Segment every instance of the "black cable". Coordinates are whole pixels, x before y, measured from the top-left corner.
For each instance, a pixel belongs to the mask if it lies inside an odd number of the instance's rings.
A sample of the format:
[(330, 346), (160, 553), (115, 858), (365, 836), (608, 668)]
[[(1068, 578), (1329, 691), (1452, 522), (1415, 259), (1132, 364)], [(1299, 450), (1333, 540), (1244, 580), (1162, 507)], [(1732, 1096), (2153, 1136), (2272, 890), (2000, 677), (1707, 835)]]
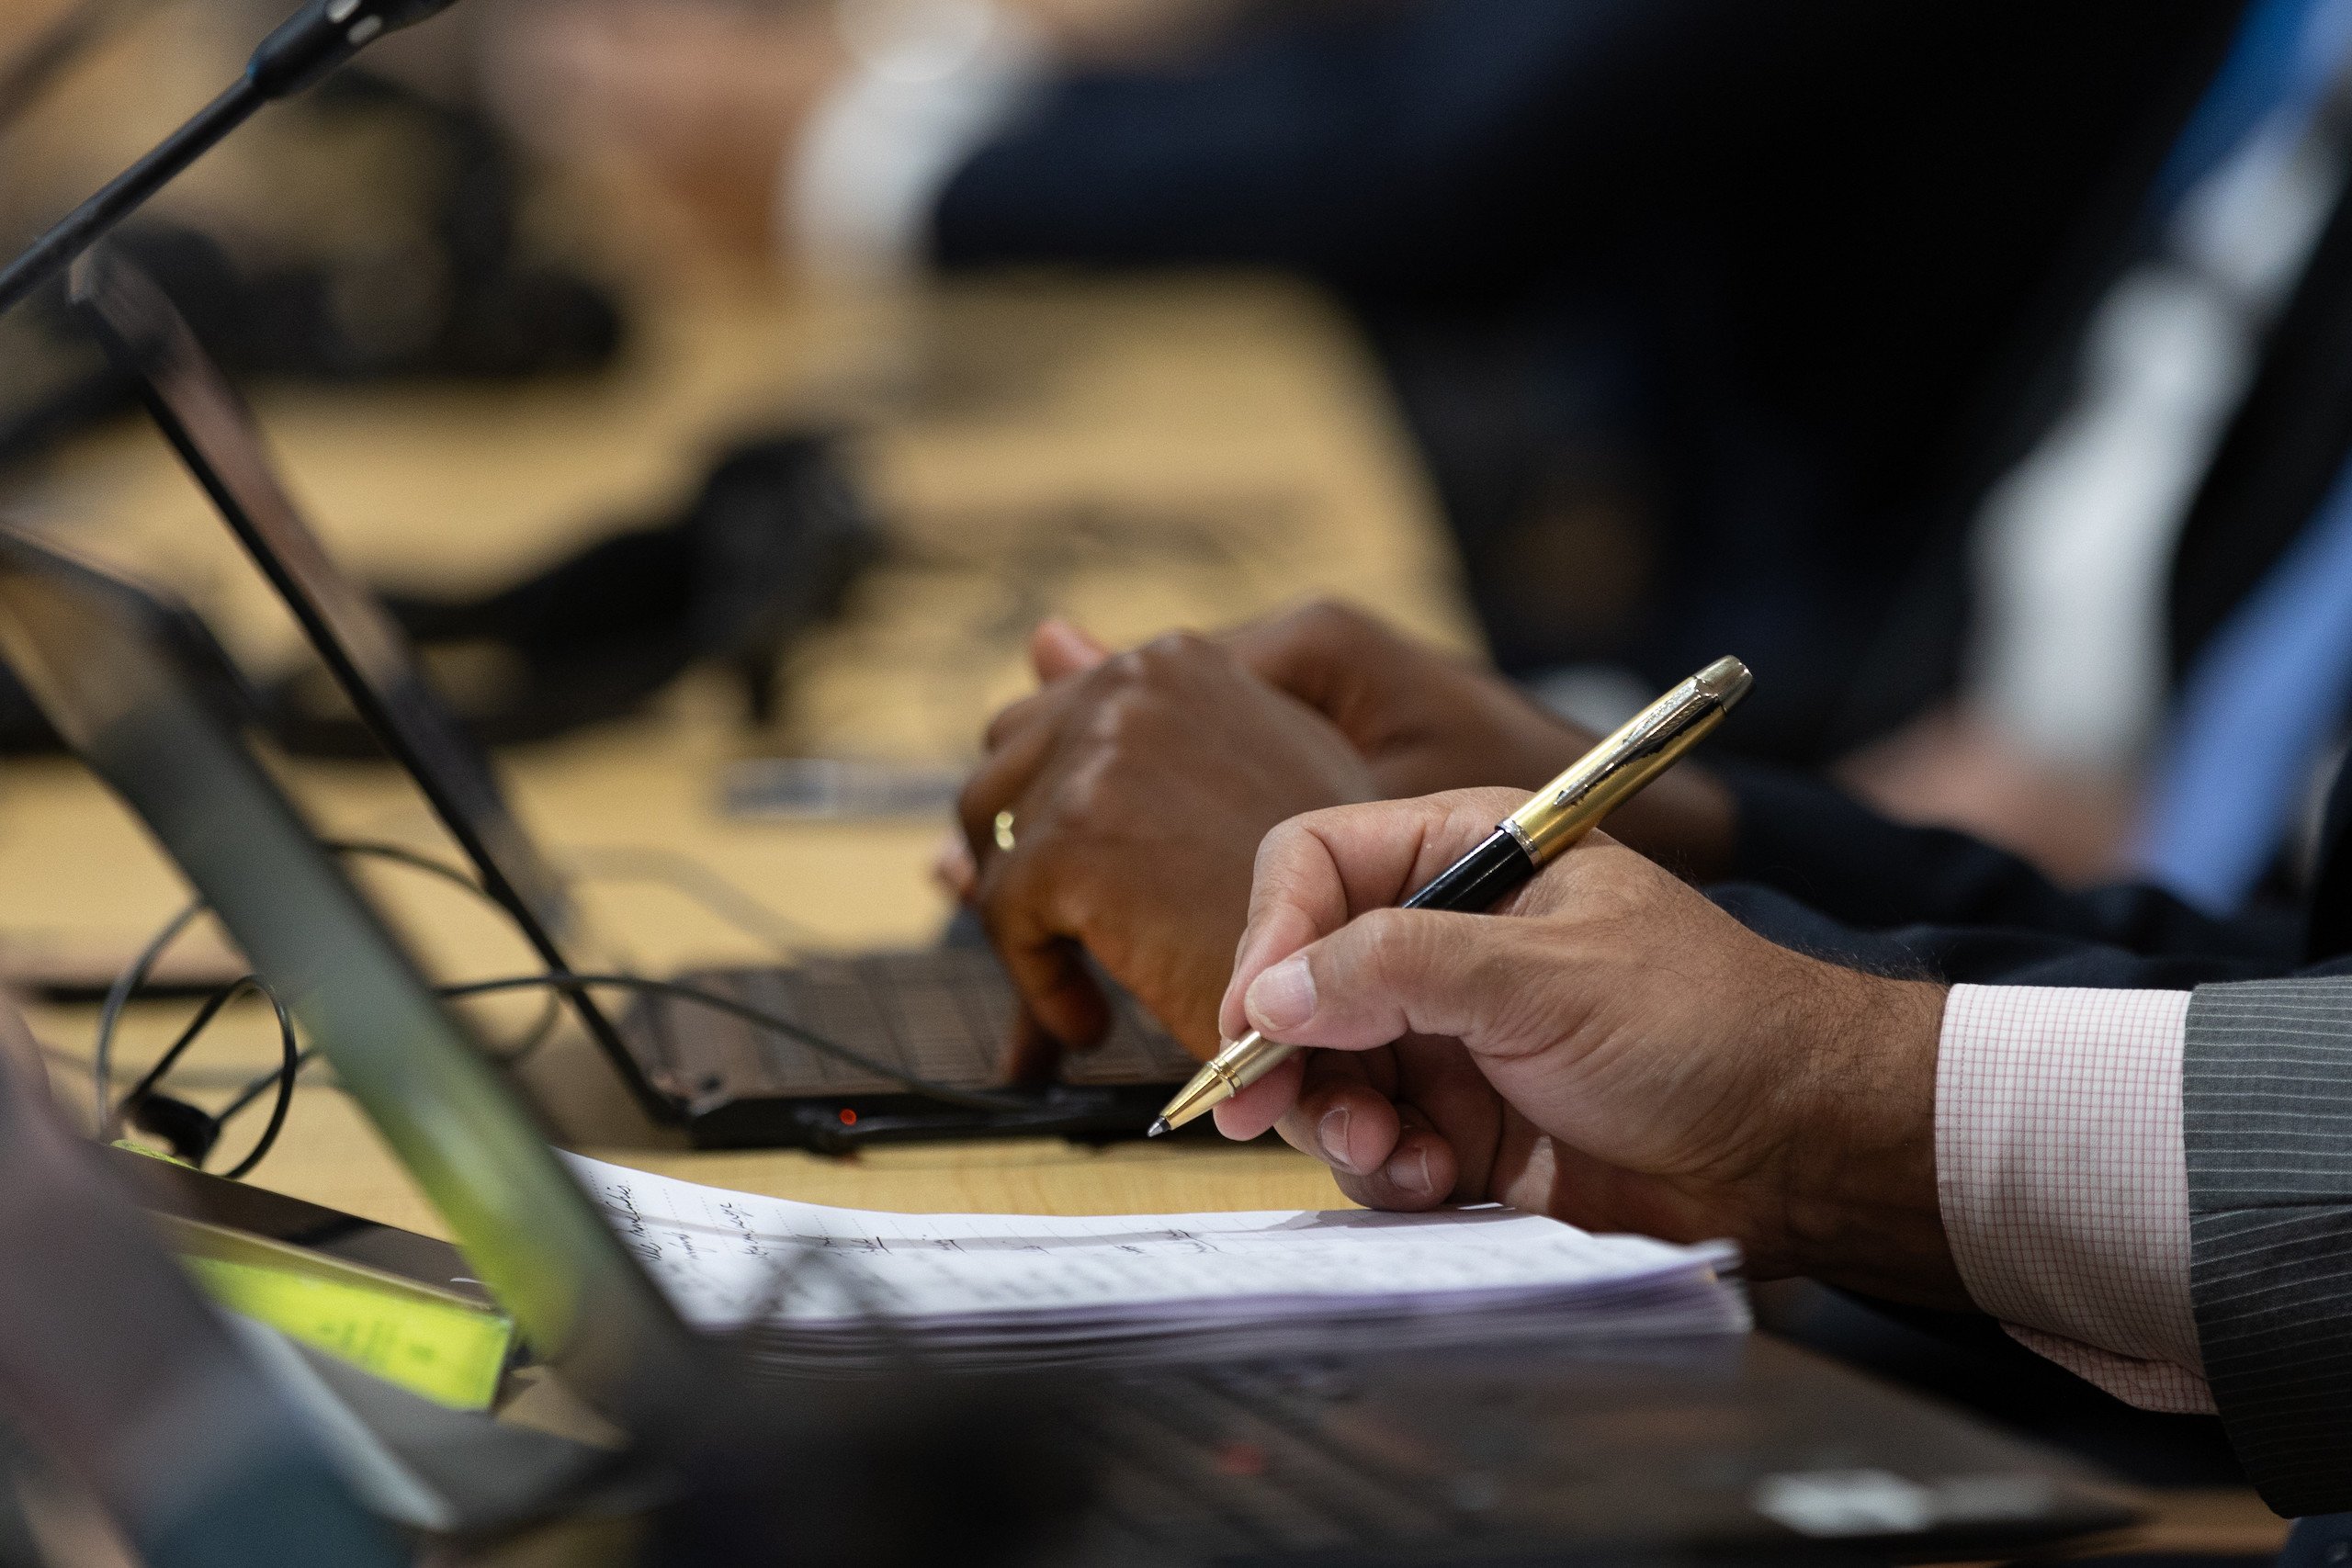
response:
[[(300, 1050), (292, 1019), (276, 993), (256, 976), (249, 974), (209, 996), (174, 1042), (118, 1104), (109, 1120), (127, 1119), (136, 1123), (140, 1108), (154, 1096), (162, 1081), (223, 1009), (241, 995), (250, 991), (268, 999), (278, 1025), (283, 1056), (278, 1068), (255, 1083), (221, 1111), (202, 1117), (210, 1127), (210, 1139), (216, 1140), (228, 1121), (250, 1103), (261, 1088), (275, 1080), (279, 1088), (268, 1123), (252, 1150), (226, 1177), (237, 1180), (253, 1171), (274, 1147), (288, 1118), (296, 1079), (307, 1054)], [(209, 1142), (193, 1161), (199, 1169), (209, 1151)]]
[(543, 987), (570, 991), (605, 987), (687, 1000), (738, 1018), (796, 1041), (820, 1054), (900, 1085), (916, 1094), (964, 1108), (994, 1111), (1033, 1111), (1038, 1108), (1034, 1099), (1011, 1094), (958, 1089), (891, 1066), (781, 1017), (719, 993), (680, 982), (623, 974), (582, 974), (549, 972), (540, 975), (515, 976), (436, 987), (444, 998), (454, 998)]
[[(718, 993), (680, 982), (619, 974), (586, 975), (548, 972), (436, 987), (437, 994), (447, 999), (541, 987), (560, 993), (601, 986), (678, 998), (724, 1012), (797, 1041), (820, 1053), (900, 1085), (914, 1093), (963, 1108), (993, 1111), (1029, 1111), (1038, 1109), (1035, 1100), (1016, 1095), (958, 1089), (892, 1067), (785, 1019)], [(294, 1050), (288, 1024), (288, 1056), (279, 1067), (251, 1081), (212, 1121), (223, 1124), (273, 1082), (280, 1084), (280, 1105), (259, 1152), (266, 1154), (300, 1073), (319, 1053), (315, 1046)], [(148, 1092), (189, 1040), (207, 1024), (229, 997), (223, 992), (211, 999), (181, 1040), (133, 1093)], [(251, 1156), (234, 1175), (250, 1170), (258, 1158)]]
[(259, 989), (258, 976), (248, 975), (214, 992), (198, 1010), (184, 1031), (117, 1104), (117, 1115), (128, 1115), (134, 1105), (146, 1098), (188, 1049), (201, 1032), (228, 1003), (249, 989)]
[[(279, 1066), (248, 1082), (221, 1111), (209, 1116), (215, 1133), (274, 1082), (279, 1093), (268, 1127), (253, 1153), (230, 1174), (233, 1179), (250, 1172), (273, 1145), (287, 1116), (296, 1081), (318, 1048), (299, 1046), (290, 1019), (274, 994), (251, 975), (209, 998), (182, 1034), (116, 1108), (109, 1106), (107, 1091), (112, 1034), (123, 1006), (140, 987), (165, 947), (206, 908), (200, 901), (187, 907), (164, 928), (110, 987), (93, 1058), (102, 1132), (155, 1088), (193, 1042), (238, 992), (249, 987), (268, 997), (278, 1015), (285, 1055)], [(447, 1000), (544, 987), (553, 997), (605, 987), (684, 1000), (730, 1015), (927, 1098), (969, 1110), (1026, 1111), (1037, 1109), (1033, 1100), (1012, 1094), (959, 1089), (905, 1071), (735, 998), (678, 981), (623, 974), (581, 974), (549, 971), (435, 987)], [(324, 847), (338, 854), (382, 859), (440, 877), (504, 909), (471, 874), (395, 843), (364, 840), (327, 840)], [(502, 1066), (516, 1066), (550, 1032), (558, 1010), (551, 1005), (522, 1043), (496, 1055)]]
[[(101, 1141), (115, 1136), (119, 1120), (111, 1087), (113, 1044), (123, 1012), (133, 997), (144, 987), (153, 967), (174, 941), (209, 908), (201, 899), (189, 903), (161, 928), (110, 986), (101, 1009), (90, 1064), (94, 1090), (96, 1124)], [(398, 844), (370, 840), (327, 840), (323, 846), (337, 854), (381, 859), (429, 874), (466, 890), (507, 915), (508, 911), (468, 872)], [(501, 1054), (501, 1061), (510, 1066), (522, 1060), (551, 1033), (560, 1010), (553, 999), (520, 1042)], [(279, 1075), (275, 1072), (249, 1082), (216, 1121), (223, 1121), (241, 1109)], [(297, 1058), (296, 1072), (312, 1053), (304, 1052)]]
[[(255, 1169), (274, 1146), (287, 1121), (302, 1061), (291, 1021), (277, 995), (264, 987), (262, 993), (267, 996), (278, 1020), (284, 1058), (278, 1078), (278, 1089), (267, 1124), (254, 1145), (238, 1165), (223, 1174), (226, 1179), (240, 1180)], [(227, 1120), (252, 1100), (250, 1090), (215, 1118), (216, 1126), (225, 1126)]]
[[(436, 876), (468, 892), (511, 921), (513, 912), (473, 874), (466, 870), (390, 841), (367, 839), (322, 840), (322, 847), (340, 855), (376, 858)], [(503, 1066), (513, 1066), (526, 1058), (551, 1034), (561, 1014), (560, 998), (551, 992), (537, 1021), (513, 1043), (494, 1043), (492, 1053)], [(247, 1086), (239, 1103), (250, 1098), (263, 1079)]]
[[(909, 1074), (786, 1020), (724, 995), (681, 982), (619, 974), (577, 975), (550, 970), (543, 974), (437, 987), (447, 999), (545, 987), (555, 994), (601, 986), (674, 997), (722, 1011), (795, 1040), (825, 1055), (899, 1084), (916, 1093), (971, 1110), (1031, 1110), (1035, 1106), (1019, 1097), (961, 1089)], [(331, 840), (323, 846), (336, 853), (380, 858), (441, 877), (504, 909), (476, 879), (462, 870), (395, 843), (371, 840)], [(499, 1054), (502, 1066), (514, 1066), (545, 1035), (544, 1024), (522, 1048)], [(224, 1117), (245, 1103), (276, 1075), (268, 1075), (246, 1086)], [(673, 866), (659, 878), (684, 886)], [(712, 880), (749, 903), (749, 897), (714, 876)]]
[[(363, 839), (322, 840), (322, 847), (341, 855), (377, 858), (433, 875), (461, 888), (511, 921), (513, 912), (470, 872), (389, 840)], [(514, 1043), (493, 1042), (491, 1054), (503, 1066), (515, 1066), (527, 1057), (551, 1034), (561, 1014), (561, 1000), (551, 993), (537, 1020)], [(243, 1095), (249, 1099), (256, 1087), (249, 1084)]]
[[(620, 974), (589, 975), (550, 972), (436, 987), (437, 993), (447, 1000), (538, 987), (564, 993), (600, 986), (679, 998), (740, 1018), (758, 1027), (795, 1039), (813, 1050), (899, 1085), (916, 1094), (961, 1108), (990, 1111), (1030, 1111), (1038, 1109), (1033, 1099), (1012, 1094), (959, 1089), (894, 1067), (783, 1018), (721, 994), (681, 982)], [(211, 1121), (223, 1124), (273, 1082), (280, 1084), (280, 1103), (260, 1152), (265, 1153), (283, 1118), (297, 1077), (318, 1054), (316, 1046), (296, 1049), (287, 1022), (288, 1055), (279, 1067), (249, 1082)], [(173, 1049), (133, 1093), (149, 1092), (169, 1064), (228, 999), (226, 993), (216, 995)], [(250, 1170), (258, 1158), (250, 1157), (235, 1175)], [(513, 1066), (520, 1055), (503, 1057), (500, 1065)]]
[[(133, 996), (144, 988), (152, 970), (173, 942), (209, 908), (200, 898), (187, 905), (162, 927), (110, 985), (101, 1009), (91, 1062), (97, 1126), (101, 1138), (110, 1135), (112, 1045), (123, 1011)], [(383, 859), (435, 875), (493, 905), (503, 914), (508, 912), (470, 874), (458, 868), (397, 844), (371, 840), (328, 840), (322, 846), (336, 853)], [(535, 1032), (535, 1037), (543, 1037), (544, 1027)]]
[(215, 1121), (224, 1123), (240, 1112), (254, 1100), (260, 1092), (289, 1073), (297, 1077), (320, 1053), (317, 1046), (304, 1046), (289, 1062), (245, 1084), (232, 1100), (214, 1114)]
[(112, 1043), (123, 1011), (134, 994), (144, 987), (153, 967), (171, 943), (208, 908), (201, 899), (191, 902), (163, 926), (111, 984), (103, 1002), (94, 1043), (91, 1065), (95, 1099), (95, 1123), (97, 1136), (102, 1142), (114, 1136), (111, 1084)]

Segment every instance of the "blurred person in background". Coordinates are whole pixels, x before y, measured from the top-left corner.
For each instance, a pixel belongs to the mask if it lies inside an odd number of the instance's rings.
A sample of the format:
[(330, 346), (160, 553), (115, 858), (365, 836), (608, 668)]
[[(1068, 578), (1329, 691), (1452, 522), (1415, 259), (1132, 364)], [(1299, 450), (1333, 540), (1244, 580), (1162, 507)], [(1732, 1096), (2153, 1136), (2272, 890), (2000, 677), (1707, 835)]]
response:
[(1956, 558), (1923, 597), (1951, 604), (1973, 589), (1956, 697), (1849, 761), (1844, 776), (1899, 814), (1965, 827), (2018, 847), (2071, 880), (2142, 874), (2216, 911), (2294, 892), (2318, 824), (2312, 818), (2352, 683), (2352, 623), (2323, 584), (2346, 581), (2338, 477), (2352, 438), (2341, 364), (2352, 261), (2344, 97), (2352, 68), (2352, 8), (2337, 0), (2267, 0), (2250, 8), (2234, 51), (2150, 196), (2143, 238), (2043, 375), (2054, 393), (2013, 464), (1982, 497)]
[(483, 70), (515, 125), (550, 150), (633, 162), (723, 236), (835, 277), (1026, 264), (1272, 265), (1316, 279), (1351, 304), (1372, 333), (1429, 460), (1497, 661), (1597, 722), (1728, 647), (1771, 674), (1727, 739), (1752, 752), (1819, 762), (1900, 718), (1928, 693), (1856, 679), (1888, 639), (1887, 614), (1951, 518), (2019, 379), (2137, 231), (2144, 195), (2233, 38), (2232, 4), (1935, 0), (1894, 8), (1856, 0), (862, 0), (748, 8), (710, 0), (514, 0), (487, 34)]
[[(2323, 348), (2336, 293), (2340, 0), (2261, 0), (2241, 6), (1715, 5), (1487, 0), (1249, 5), (1202, 0), (861, 0), (752, 9), (692, 0), (594, 0), (551, 14), (518, 0), (492, 51), (506, 99), (545, 141), (633, 156), (736, 239), (836, 277), (1024, 262), (1273, 264), (1332, 287), (1370, 326), (1433, 468), (1498, 665), (1593, 728), (1726, 648), (1767, 675), (1725, 744), (1808, 765), (1851, 753), (1840, 776), (1895, 815), (1978, 831), (2072, 882), (2138, 871), (2221, 913), (2259, 897), (2290, 903), (2313, 787), (2339, 715), (2281, 728), (2262, 694), (2318, 678), (2222, 632), (2293, 592), (2265, 575), (2318, 513), (2342, 444)], [(2231, 774), (2248, 723), (2273, 736), (2259, 783)]]

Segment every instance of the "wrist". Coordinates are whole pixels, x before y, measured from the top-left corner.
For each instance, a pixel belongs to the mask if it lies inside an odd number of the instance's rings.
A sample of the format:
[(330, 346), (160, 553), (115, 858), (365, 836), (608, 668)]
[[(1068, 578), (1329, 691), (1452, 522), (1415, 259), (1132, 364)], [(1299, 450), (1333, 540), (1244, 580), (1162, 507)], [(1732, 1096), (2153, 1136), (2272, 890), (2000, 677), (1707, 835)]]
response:
[(1778, 1256), (1767, 1260), (1781, 1269), (1897, 1301), (1964, 1309), (1969, 1305), (1942, 1224), (1936, 1170), (1936, 1063), (1947, 987), (1880, 977), (1806, 960), (1813, 973), (1797, 990), (1807, 998), (1792, 1037), (1811, 1041), (1803, 1069), (1791, 1076), (1787, 1099), (1788, 1128), (1772, 1224)]

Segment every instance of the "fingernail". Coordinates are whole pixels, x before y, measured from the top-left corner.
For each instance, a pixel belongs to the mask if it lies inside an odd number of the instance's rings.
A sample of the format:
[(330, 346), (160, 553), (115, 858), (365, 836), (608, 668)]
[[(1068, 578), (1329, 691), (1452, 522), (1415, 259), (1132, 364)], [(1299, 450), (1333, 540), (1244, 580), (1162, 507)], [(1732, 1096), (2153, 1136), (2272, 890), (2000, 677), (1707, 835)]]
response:
[(1425, 1196), (1433, 1191), (1433, 1184), (1430, 1174), (1427, 1150), (1418, 1148), (1393, 1158), (1383, 1173), (1391, 1184), (1407, 1192)]
[(1274, 1034), (1306, 1023), (1314, 1016), (1316, 1001), (1313, 977), (1305, 954), (1295, 954), (1261, 974), (1249, 988), (1245, 1001), (1251, 1021), (1261, 1030)]
[(1349, 1122), (1349, 1110), (1341, 1105), (1328, 1111), (1318, 1123), (1318, 1138), (1331, 1162), (1343, 1169), (1353, 1169), (1348, 1151), (1346, 1138)]

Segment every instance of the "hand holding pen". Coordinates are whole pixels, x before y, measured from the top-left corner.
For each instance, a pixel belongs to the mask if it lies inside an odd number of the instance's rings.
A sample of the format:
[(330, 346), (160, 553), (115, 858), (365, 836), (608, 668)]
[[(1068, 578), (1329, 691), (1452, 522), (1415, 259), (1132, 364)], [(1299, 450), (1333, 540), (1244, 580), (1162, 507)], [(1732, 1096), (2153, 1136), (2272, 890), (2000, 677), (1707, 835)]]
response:
[[(1403, 908), (1475, 912), (1488, 909), (1589, 831), (1615, 807), (1642, 788), (1712, 729), (1752, 685), (1752, 675), (1738, 660), (1720, 659), (1652, 704), (1544, 786), (1469, 852), (1403, 902)], [(1257, 1081), (1290, 1057), (1295, 1048), (1253, 1030), (1217, 1054), (1168, 1105), (1149, 1130), (1154, 1137), (1195, 1119)]]
[(1589, 841), (1519, 887), (1504, 918), (1394, 907), (1487, 838), (1527, 796), (1500, 787), (1328, 808), (1288, 820), (1267, 836), (1258, 857), (1247, 928), (1220, 1012), (1228, 1034), (1255, 1028), (1300, 1047), (1215, 1111), (1222, 1133), (1244, 1140), (1270, 1130), (1329, 1167), (1341, 1194), (1370, 1208), (1411, 1210), (1493, 1201), (1591, 1230), (1736, 1243), (1753, 1279), (1804, 1274), (1894, 1299), (1942, 1306), (1966, 1303), (1939, 1213), (1935, 1126), (1938, 1047), (1947, 987), (1863, 972), (1789, 949), (1758, 934), (1659, 863), (1613, 840)]

